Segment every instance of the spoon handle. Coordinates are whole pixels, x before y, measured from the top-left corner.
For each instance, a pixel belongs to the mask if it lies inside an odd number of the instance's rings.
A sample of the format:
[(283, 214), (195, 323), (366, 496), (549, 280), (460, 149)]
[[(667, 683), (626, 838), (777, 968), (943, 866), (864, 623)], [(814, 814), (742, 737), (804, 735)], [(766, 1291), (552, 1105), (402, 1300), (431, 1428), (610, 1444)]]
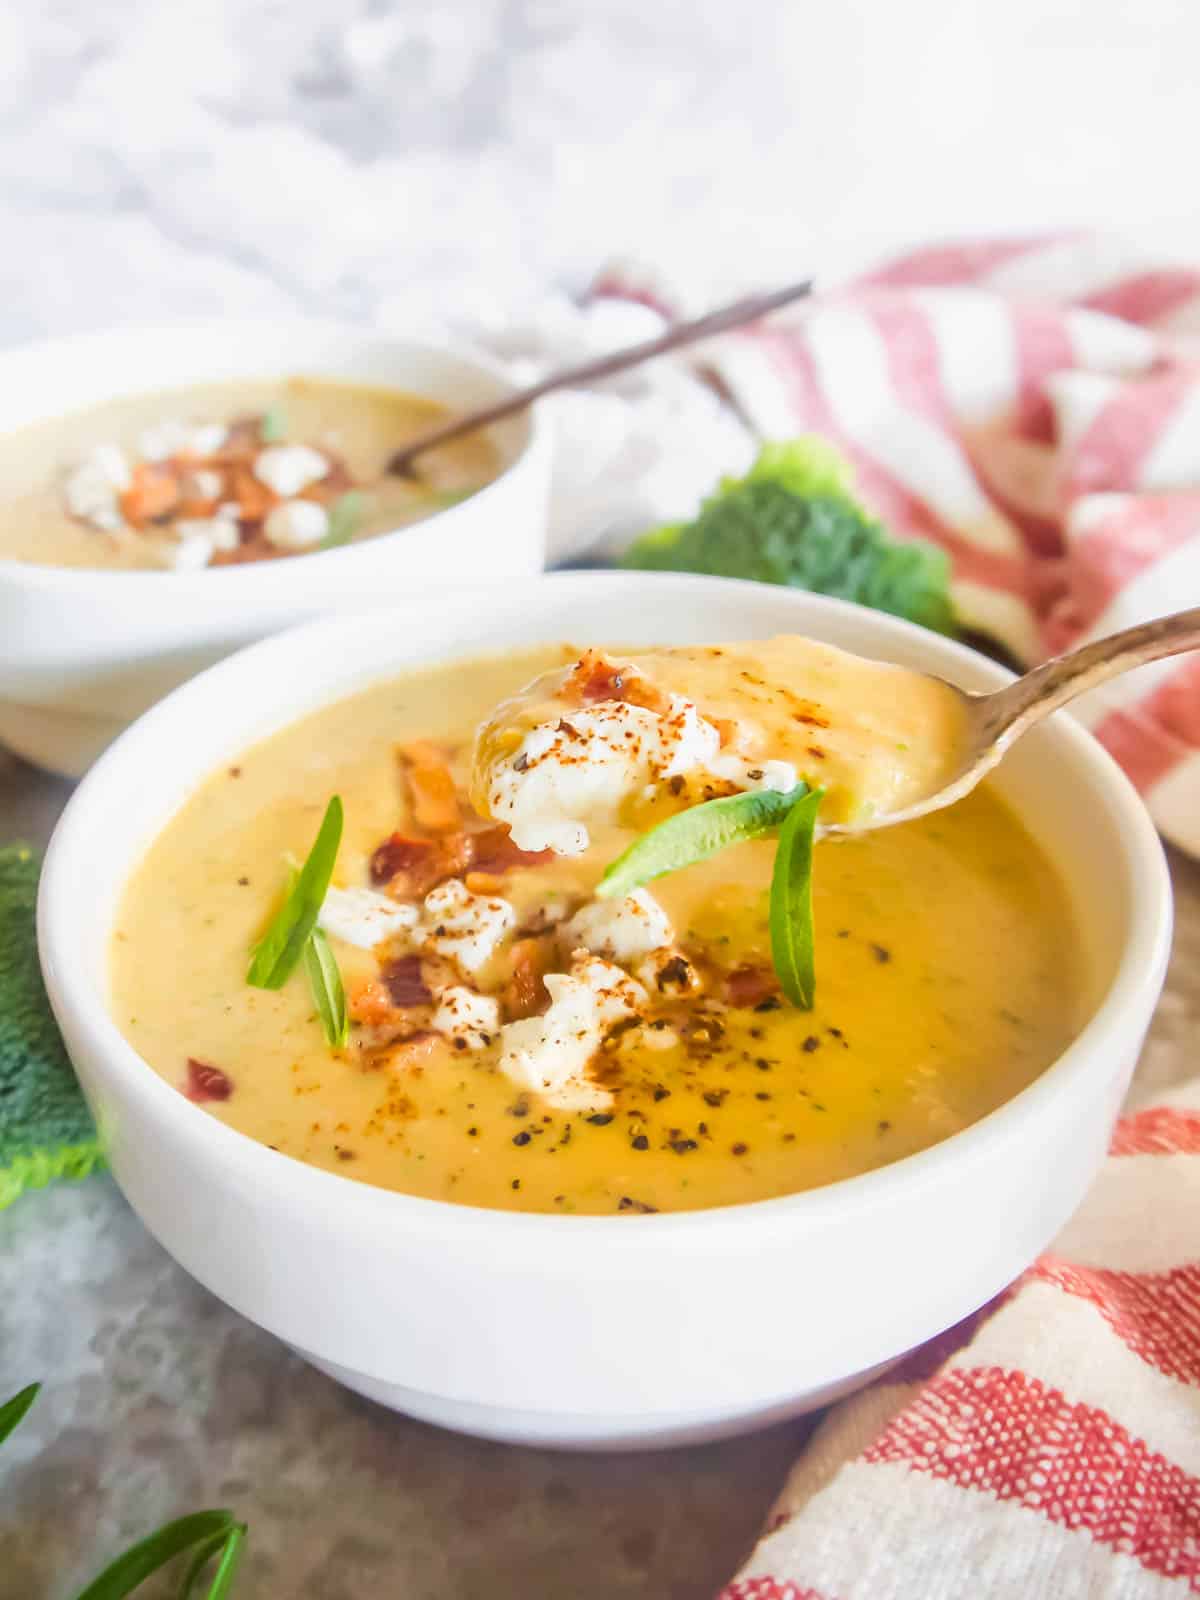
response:
[(1047, 661), (1003, 689), (985, 697), (988, 702), (988, 731), (991, 738), (1003, 736), (1005, 745), (1033, 724), (1078, 696), (1123, 673), (1156, 660), (1200, 648), (1200, 606), (1143, 623), (1092, 642), (1076, 650)]
[(426, 432), (396, 451), (389, 461), (388, 471), (402, 476), (418, 454), (518, 412), (548, 393), (609, 377), (651, 359), (757, 319), (810, 293), (811, 279), (771, 291), (745, 297), (689, 321), (675, 323), (661, 335), (557, 372), (497, 403), (474, 410)]

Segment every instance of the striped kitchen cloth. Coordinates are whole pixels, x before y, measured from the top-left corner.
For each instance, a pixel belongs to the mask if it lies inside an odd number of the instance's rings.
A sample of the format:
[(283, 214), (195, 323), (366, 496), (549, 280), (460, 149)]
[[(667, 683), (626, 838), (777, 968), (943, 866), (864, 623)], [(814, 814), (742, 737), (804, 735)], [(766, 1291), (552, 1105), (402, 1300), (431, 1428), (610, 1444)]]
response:
[[(1076, 236), (957, 244), (922, 250), (705, 348), (698, 360), (718, 378), (745, 425), (769, 439), (816, 431), (837, 443), (856, 465), (860, 493), (894, 533), (932, 539), (953, 559), (955, 605), (964, 624), (996, 639), (1025, 664), (1160, 613), (1200, 604), (1200, 271), (1148, 257), (1135, 240)], [(1126, 768), (1165, 835), (1200, 855), (1200, 655), (1148, 666), (1076, 702), (1076, 713)], [(592, 304), (616, 298), (667, 317), (689, 308), (643, 273), (618, 267), (600, 277)], [(708, 426), (704, 447), (710, 471), (718, 436), (700, 413), (688, 413), (684, 427)], [(647, 410), (665, 438), (670, 412)], [(679, 375), (663, 373), (647, 384), (677, 384)]]
[(1117, 1127), (1109, 1158), (1084, 1205), (1053, 1246), (988, 1314), (922, 1351), (862, 1394), (835, 1407), (813, 1435), (748, 1563), (719, 1600), (1160, 1600), (1200, 1592), (1200, 1080), (1174, 1091), (1171, 1103), (1129, 1115)]

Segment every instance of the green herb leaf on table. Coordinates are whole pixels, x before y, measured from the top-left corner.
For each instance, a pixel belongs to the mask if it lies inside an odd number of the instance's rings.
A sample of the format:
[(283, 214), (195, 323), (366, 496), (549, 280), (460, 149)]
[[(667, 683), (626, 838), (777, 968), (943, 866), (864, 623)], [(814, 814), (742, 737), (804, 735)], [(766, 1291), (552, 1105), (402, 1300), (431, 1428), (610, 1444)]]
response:
[(780, 824), (807, 789), (803, 783), (788, 793), (764, 790), (738, 794), (700, 803), (672, 816), (640, 837), (606, 869), (595, 890), (598, 898), (622, 898), (641, 885), (706, 858), (732, 844), (759, 837)]
[(0, 1444), (4, 1441), (16, 1428), (30, 1409), (40, 1390), (40, 1383), (30, 1384), (13, 1396), (0, 1407)]
[[(224, 1542), (238, 1525), (228, 1510), (207, 1510), (186, 1515), (168, 1523), (123, 1553), (78, 1594), (75, 1600), (124, 1600), (150, 1575), (187, 1550), (202, 1544), (211, 1546), (215, 1536), (219, 1535)], [(209, 1557), (215, 1552), (210, 1547)]]
[(815, 986), (814, 937), (811, 886), (815, 822), (824, 791), (810, 791), (794, 805), (781, 826), (770, 891), (769, 920), (773, 964), (786, 997), (801, 1010), (812, 1009)]
[(360, 490), (350, 490), (339, 497), (330, 508), (328, 530), (321, 542), (321, 548), (331, 548), (349, 541), (361, 525), (369, 505), (369, 497)]
[(273, 445), (283, 442), (287, 434), (287, 416), (282, 407), (276, 406), (268, 409), (259, 420), (259, 435), (261, 443), (265, 445)]
[(304, 948), (304, 958), (306, 970), (327, 1043), (334, 1048), (344, 1047), (348, 1041), (349, 1026), (345, 992), (338, 964), (324, 932), (319, 928), (314, 928)]
[(643, 535), (626, 553), (621, 564), (632, 568), (699, 572), (787, 585), (849, 600), (911, 620), (939, 632), (954, 633), (955, 623), (949, 592), (950, 565), (943, 551), (921, 541), (896, 541), (855, 497), (852, 467), (832, 446), (818, 437), (807, 436), (765, 446), (745, 477), (724, 479), (690, 522), (666, 526)]
[(298, 965), (313, 931), (330, 882), (342, 834), (344, 817), (341, 799), (335, 795), (330, 800), (312, 849), (292, 884), (283, 906), (256, 947), (247, 975), (247, 982), (252, 986), (268, 989), (279, 989)]
[(205, 1595), (205, 1600), (221, 1600), (231, 1592), (233, 1580), (241, 1560), (247, 1533), (247, 1523), (234, 1523), (231, 1527), (216, 1534), (197, 1548), (188, 1567), (179, 1591), (178, 1600), (190, 1600), (199, 1595), (198, 1585), (206, 1569), (216, 1556), (221, 1558)]

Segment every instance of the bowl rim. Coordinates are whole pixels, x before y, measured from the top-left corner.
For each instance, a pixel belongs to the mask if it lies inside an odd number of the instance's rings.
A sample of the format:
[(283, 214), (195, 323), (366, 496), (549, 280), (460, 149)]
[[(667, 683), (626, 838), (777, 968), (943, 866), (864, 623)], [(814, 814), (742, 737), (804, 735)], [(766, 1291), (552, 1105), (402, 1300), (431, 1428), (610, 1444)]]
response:
[[(281, 565), (290, 567), (299, 559), (309, 573), (311, 560), (321, 560), (320, 572), (331, 577), (361, 564), (367, 552), (378, 544), (456, 517), (466, 506), (477, 507), (550, 447), (549, 425), (544, 410), (534, 404), (512, 419), (524, 430), (519, 445), (494, 477), (464, 500), (437, 510), (420, 520), (358, 542), (275, 561), (247, 563), (183, 573), (154, 569), (115, 570), (21, 561), (0, 555), (0, 581), (31, 590), (77, 592), (97, 582), (104, 586), (106, 599), (154, 579), (156, 593), (167, 589), (175, 598), (203, 594), (210, 583), (221, 583), (225, 597), (235, 583), (248, 591), (278, 584)], [(126, 340), (153, 341), (170, 350), (175, 341), (212, 337), (232, 346), (241, 337), (307, 337), (313, 341), (341, 339), (400, 354), (448, 358), (472, 367), (511, 394), (523, 387), (510, 377), (500, 361), (462, 340), (384, 331), (333, 319), (282, 316), (266, 319), (197, 319), (158, 324), (133, 324), (13, 346), (0, 352), (0, 383), (10, 369), (45, 361), (83, 360), (111, 346), (119, 348)], [(193, 387), (196, 380), (169, 381), (163, 392)], [(56, 414), (62, 418), (107, 402), (98, 400)], [(330, 373), (318, 374), (331, 381), (356, 382)], [(4, 437), (33, 422), (0, 429)], [(369, 387), (398, 390), (397, 384), (376, 382)], [(149, 385), (130, 393), (154, 393)]]
[[(305, 1164), (206, 1114), (150, 1067), (119, 1030), (100, 987), (81, 975), (87, 963), (72, 958), (72, 884), (65, 858), (90, 836), (92, 799), (138, 772), (141, 749), (151, 746), (159, 726), (190, 715), (194, 704), (235, 690), (245, 680), (272, 682), (271, 660), (305, 649), (312, 660), (330, 659), (314, 646), (369, 621), (381, 629), (397, 613), (381, 609), (310, 621), (248, 646), (173, 691), (119, 736), (88, 773), (62, 813), (45, 855), (37, 903), (38, 949), (52, 1008), (85, 1036), (88, 1050), (129, 1094), (148, 1100), (150, 1113), (171, 1123), (173, 1134), (196, 1145), (211, 1144), (213, 1156), (265, 1195), (298, 1211), (335, 1209), (348, 1220), (421, 1230), (425, 1236), (506, 1235), (548, 1247), (587, 1236), (590, 1244), (620, 1241), (621, 1249), (656, 1248), (664, 1242), (702, 1249), (715, 1230), (762, 1234), (824, 1224), (875, 1207), (898, 1190), (937, 1183), (950, 1168), (1020, 1136), (1021, 1127), (1071, 1096), (1104, 1056), (1102, 1039), (1129, 1013), (1151, 1015), (1170, 953), (1173, 904), (1163, 844), (1136, 790), (1115, 761), (1082, 725), (1060, 711), (1051, 721), (1055, 737), (1066, 742), (1118, 814), (1113, 823), (1124, 845), (1131, 900), (1122, 952), (1113, 978), (1068, 1046), (1030, 1084), (977, 1121), (921, 1151), (863, 1173), (795, 1193), (720, 1206), (640, 1216), (632, 1229), (628, 1217), (512, 1211), (410, 1195)], [(688, 574), (576, 572), (544, 574), (534, 581), (569, 597), (574, 590), (619, 593), (633, 583), (682, 592), (703, 589), (736, 595), (767, 589), (786, 607), (789, 596), (853, 620), (868, 618), (882, 649), (890, 639), (937, 639), (950, 664), (957, 660), (1001, 684), (1014, 675), (973, 649), (901, 619), (847, 601), (740, 580)], [(148, 842), (123, 876), (110, 907), (110, 927), (118, 899)], [(345, 686), (309, 710), (357, 691)], [(463, 586), (466, 594), (487, 594), (481, 586)]]

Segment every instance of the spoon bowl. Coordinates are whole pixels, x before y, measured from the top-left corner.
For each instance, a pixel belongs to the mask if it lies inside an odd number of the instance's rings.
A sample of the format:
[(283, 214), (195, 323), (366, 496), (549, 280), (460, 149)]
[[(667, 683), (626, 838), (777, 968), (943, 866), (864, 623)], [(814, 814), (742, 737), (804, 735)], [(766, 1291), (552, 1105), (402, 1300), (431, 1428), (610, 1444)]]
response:
[(944, 781), (934, 790), (902, 808), (843, 822), (819, 825), (817, 831), (821, 837), (845, 836), (908, 822), (948, 806), (965, 797), (998, 764), (1017, 738), (1078, 696), (1119, 675), (1163, 658), (1200, 648), (1200, 606), (1123, 630), (1051, 659), (998, 690), (985, 693), (964, 690), (943, 679), (928, 675), (957, 701), (962, 717), (959, 745), (946, 762)]

